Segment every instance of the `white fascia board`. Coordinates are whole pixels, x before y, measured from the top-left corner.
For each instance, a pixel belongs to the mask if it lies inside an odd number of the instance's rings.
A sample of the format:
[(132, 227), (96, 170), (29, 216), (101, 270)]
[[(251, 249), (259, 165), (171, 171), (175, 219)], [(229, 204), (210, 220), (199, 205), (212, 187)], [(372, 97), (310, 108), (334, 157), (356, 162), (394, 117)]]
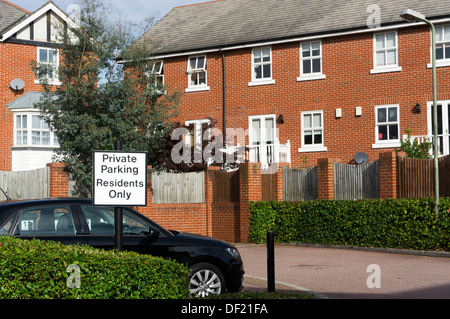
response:
[(4, 41), (19, 31), (23, 28), (27, 26), (33, 21), (40, 17), (48, 11), (51, 10), (55, 13), (72, 28), (77, 28), (78, 26), (74, 21), (69, 18), (67, 14), (62, 11), (52, 3), (49, 3), (37, 11), (33, 13), (27, 18), (23, 21), (5, 33), (1, 39), (1, 41)]
[[(195, 51), (188, 51), (170, 54), (155, 55), (153, 58), (155, 59), (160, 59), (183, 56), (209, 53), (213, 52), (234, 50), (246, 48), (250, 48), (280, 44), (286, 43), (299, 42), (323, 39), (327, 38), (345, 36), (367, 33), (381, 32), (386, 31), (399, 29), (421, 25), (427, 25), (423, 22), (411, 23), (406, 23), (401, 24), (382, 27), (374, 28), (369, 28), (357, 30), (341, 32), (329, 33), (327, 34), (310, 36), (293, 38), (289, 39), (277, 40), (248, 44), (210, 49)], [(450, 18), (446, 18), (444, 19), (435, 20), (431, 21), (435, 24), (444, 23), (450, 22)]]

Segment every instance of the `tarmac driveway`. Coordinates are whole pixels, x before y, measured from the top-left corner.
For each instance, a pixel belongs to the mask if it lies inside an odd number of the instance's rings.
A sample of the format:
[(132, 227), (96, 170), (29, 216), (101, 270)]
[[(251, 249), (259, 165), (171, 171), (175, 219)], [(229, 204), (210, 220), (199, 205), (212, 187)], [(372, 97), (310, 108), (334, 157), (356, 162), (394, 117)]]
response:
[[(391, 299), (450, 299), (450, 258), (450, 253), (439, 254), (440, 257), (398, 253), (362, 250), (350, 249), (275, 245), (275, 280), (288, 289), (296, 288), (310, 290), (323, 298), (336, 299), (374, 299), (378, 298)], [(266, 288), (267, 268), (267, 249), (265, 245), (253, 245), (237, 244), (244, 263), (245, 273), (244, 288), (251, 291), (255, 286), (255, 280), (265, 284), (258, 286)]]

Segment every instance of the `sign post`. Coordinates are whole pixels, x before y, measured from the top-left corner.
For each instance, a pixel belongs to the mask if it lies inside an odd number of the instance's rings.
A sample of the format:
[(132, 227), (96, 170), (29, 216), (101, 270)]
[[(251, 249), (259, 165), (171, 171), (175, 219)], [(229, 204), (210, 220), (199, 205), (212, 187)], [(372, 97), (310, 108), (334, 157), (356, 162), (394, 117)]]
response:
[(95, 206), (115, 206), (115, 244), (118, 251), (123, 251), (123, 206), (147, 206), (147, 154), (144, 152), (122, 152), (122, 142), (115, 142), (115, 151), (94, 151), (93, 156), (93, 202)]

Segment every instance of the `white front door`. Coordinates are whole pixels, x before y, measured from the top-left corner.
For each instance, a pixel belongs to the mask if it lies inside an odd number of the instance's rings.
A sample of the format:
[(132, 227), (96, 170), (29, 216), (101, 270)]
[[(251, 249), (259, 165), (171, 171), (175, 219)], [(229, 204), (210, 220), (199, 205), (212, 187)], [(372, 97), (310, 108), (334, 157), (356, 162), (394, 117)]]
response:
[[(444, 156), (450, 154), (450, 100), (448, 101), (438, 101), (437, 106), (437, 126), (438, 144), (439, 156)], [(434, 120), (433, 103), (429, 101), (428, 106), (428, 135), (434, 136)]]

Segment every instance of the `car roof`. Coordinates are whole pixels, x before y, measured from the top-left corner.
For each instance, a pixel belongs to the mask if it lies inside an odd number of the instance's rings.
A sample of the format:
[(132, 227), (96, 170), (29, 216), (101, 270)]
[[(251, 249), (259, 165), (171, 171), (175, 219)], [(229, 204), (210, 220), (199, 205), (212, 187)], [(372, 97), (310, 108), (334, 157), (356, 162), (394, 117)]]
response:
[(6, 210), (10, 208), (17, 208), (22, 206), (37, 205), (55, 204), (60, 203), (62, 204), (67, 203), (92, 203), (92, 199), (78, 198), (37, 198), (35, 199), (14, 199), (10, 200), (0, 201), (0, 210)]

